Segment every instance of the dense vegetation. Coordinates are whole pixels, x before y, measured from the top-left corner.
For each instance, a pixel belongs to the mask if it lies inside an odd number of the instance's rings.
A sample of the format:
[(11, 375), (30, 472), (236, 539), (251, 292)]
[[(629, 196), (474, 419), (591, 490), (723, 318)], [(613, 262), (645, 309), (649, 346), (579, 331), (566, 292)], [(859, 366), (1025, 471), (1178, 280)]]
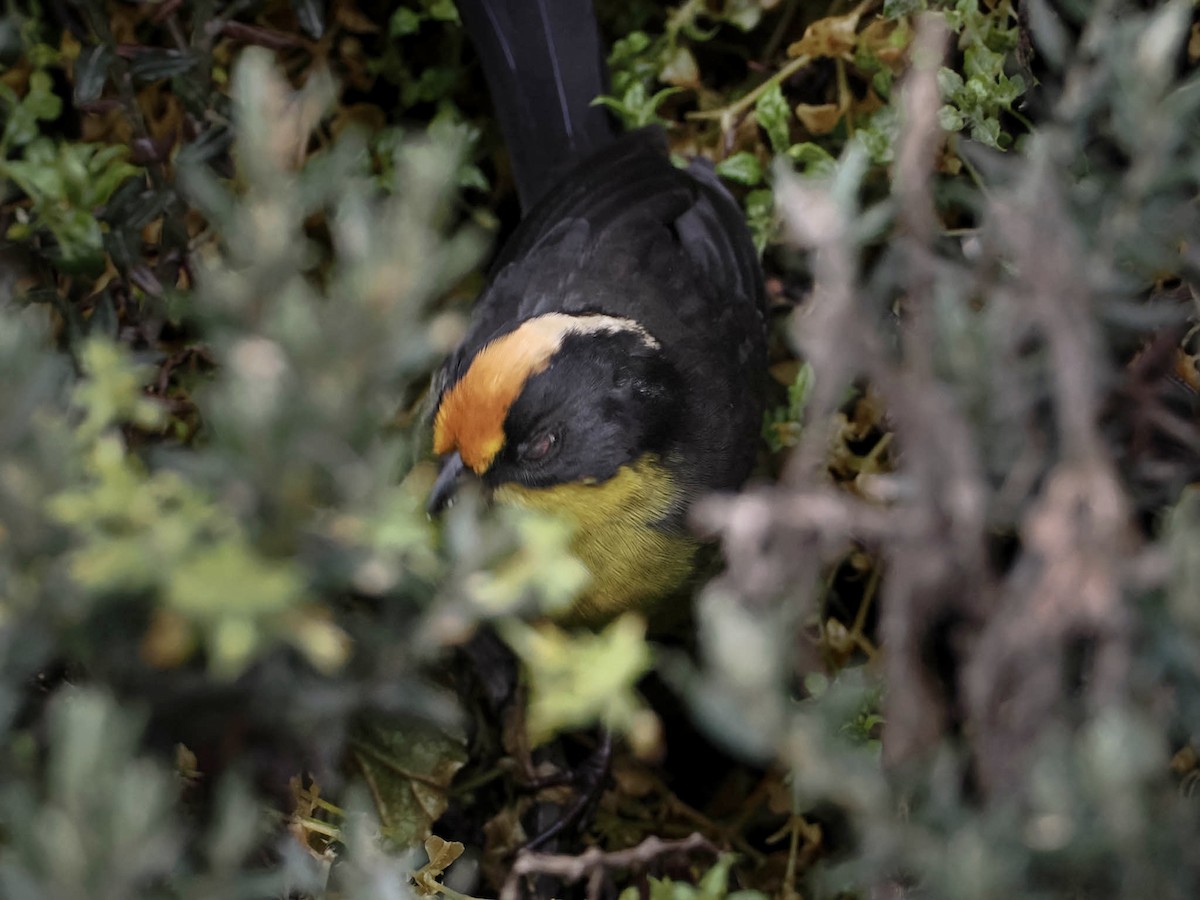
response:
[[(436, 524), (423, 511), (433, 474), (423, 404), (429, 373), (460, 334), (489, 252), (513, 224), (516, 203), (485, 95), (450, 0), (9, 1), (0, 16), (0, 897), (16, 900), (323, 897), (371, 900), (425, 893), (600, 895), (721, 898), (737, 890), (802, 898), (1192, 898), (1200, 892), (1200, 754), (1200, 206), (1200, 16), (1191, 0), (867, 0), (857, 5), (776, 0), (600, 3), (614, 85), (605, 103), (630, 126), (663, 122), (678, 154), (708, 156), (744, 205), (764, 255), (773, 311), (774, 398), (755, 486), (697, 509), (695, 526), (719, 540), (725, 562), (695, 590), (693, 619), (651, 639), (636, 615), (578, 635), (536, 621), (584, 586), (562, 524), (465, 499)], [(566, 830), (551, 854), (517, 850), (575, 795), (554, 773), (587, 770), (599, 723), (620, 736), (609, 779), (581, 834)]]

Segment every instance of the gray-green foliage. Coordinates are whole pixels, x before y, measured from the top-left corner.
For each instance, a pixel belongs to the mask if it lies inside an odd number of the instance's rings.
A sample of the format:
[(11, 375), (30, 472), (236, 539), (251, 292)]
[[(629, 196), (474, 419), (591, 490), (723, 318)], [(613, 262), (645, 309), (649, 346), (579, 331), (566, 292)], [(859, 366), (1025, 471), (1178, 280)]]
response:
[[(558, 523), (508, 512), (497, 524), (468, 497), (447, 516), (444, 536), (423, 509), (431, 471), (413, 469), (427, 451), (421, 390), (463, 329), (462, 315), (431, 307), (478, 263), (486, 242), (454, 209), (470, 130), (439, 117), (429, 129), (375, 143), (352, 128), (314, 153), (309, 141), (336, 99), (333, 83), (320, 75), (294, 91), (264, 51), (246, 50), (232, 73), (235, 176), (221, 178), (204, 152), (180, 153), (176, 191), (205, 216), (186, 284), (166, 289), (140, 312), (186, 330), (207, 368), (183, 383), (201, 426), (183, 430), (153, 390), (176, 374), (156, 347), (137, 353), (66, 304), (60, 349), (43, 305), (4, 304), (0, 334), (0, 513), (0, 793), (0, 874), (8, 897), (252, 897), (322, 892), (327, 873), (280, 827), (290, 809), (249, 785), (315, 773), (320, 785), (339, 785), (348, 771), (371, 787), (374, 809), (356, 802), (331, 826), (341, 843), (343, 897), (403, 895), (411, 861), (383, 853), (378, 835), (403, 848), (421, 840), (446, 803), (446, 786), (463, 762), (456, 703), (434, 678), (446, 642), (461, 640), (476, 620), (569, 601), (585, 580)], [(91, 210), (114, 185), (106, 176), (69, 204), (62, 209)], [(32, 115), (22, 146), (45, 142)], [(614, 697), (631, 714), (637, 706), (624, 683)], [(172, 762), (172, 741), (201, 768)], [(227, 741), (248, 726), (247, 742), (228, 751)], [(19, 182), (36, 210), (40, 195)], [(265, 851), (279, 863), (255, 866)]]
[[(482, 241), (468, 230), (450, 235), (448, 214), (461, 148), (416, 134), (396, 152), (397, 191), (384, 197), (372, 179), (364, 141), (351, 133), (300, 167), (306, 141), (334, 95), (325, 81), (294, 94), (263, 53), (247, 52), (235, 73), (239, 172), (235, 188), (198, 165), (185, 171), (186, 184), (219, 237), (197, 262), (196, 288), (172, 297), (177, 315), (202, 334), (216, 369), (195, 391), (204, 426), (189, 448), (137, 450), (129, 438), (162, 429), (167, 410), (142, 392), (159, 372), (104, 336), (82, 338), (71, 346), (75, 358), (54, 351), (43, 308), (5, 305), (0, 333), (0, 436), (4, 459), (0, 481), (0, 710), (1, 751), (0, 872), (5, 897), (263, 896), (312, 882), (314, 868), (290, 840), (281, 846), (286, 865), (256, 876), (243, 870), (254, 852), (279, 843), (282, 832), (246, 827), (267, 809), (237, 780), (221, 787), (205, 863), (179, 801), (184, 786), (166, 760), (139, 751), (145, 737), (172, 734), (211, 754), (205, 743), (243, 713), (271, 722), (257, 739), (295, 756), (295, 775), (313, 764), (335, 781), (338, 749), (351, 717), (359, 708), (447, 723), (453, 709), (442, 694), (424, 683), (416, 667), (438, 647), (417, 625), (436, 596), (442, 559), (417, 488), (403, 481), (420, 451), (420, 420), (389, 426), (456, 332), (449, 318), (436, 330), (426, 325), (428, 304), (477, 261)], [(186, 685), (194, 701), (206, 696), (215, 731), (163, 723), (197, 715), (177, 699)], [(385, 604), (387, 625), (356, 630), (353, 595)], [(336, 259), (307, 235), (306, 224), (319, 215), (329, 224)], [(95, 689), (57, 687), (62, 666)], [(55, 697), (45, 711), (38, 679), (50, 679)]]
[[(726, 529), (731, 569), (702, 595), (700, 637), (707, 665), (698, 672), (674, 671), (707, 727), (746, 752), (790, 767), (798, 811), (850, 824), (849, 849), (808, 873), (805, 897), (888, 895), (945, 898), (1192, 896), (1199, 873), (1191, 847), (1198, 838), (1194, 781), (1171, 772), (1172, 753), (1195, 743), (1198, 701), (1195, 479), (1200, 478), (1195, 393), (1168, 379), (1151, 384), (1129, 349), (1158, 340), (1172, 353), (1196, 317), (1196, 255), (1200, 98), (1194, 63), (1179, 71), (1195, 6), (1170, 2), (1145, 11), (1115, 1), (1064, 21), (1035, 3), (1033, 46), (1051, 46), (1037, 102), (1048, 110), (1019, 150), (1001, 155), (960, 143), (962, 155), (978, 166), (979, 193), (940, 193), (928, 173), (945, 129), (965, 128), (975, 142), (995, 148), (997, 135), (900, 94), (890, 191), (881, 199), (866, 187), (872, 168), (852, 144), (829, 180), (782, 178), (775, 197), (792, 240), (812, 251), (816, 287), (789, 332), (813, 368), (794, 420), (803, 427), (787, 490), (708, 508), (703, 521)], [(793, 683), (813, 662), (804, 638), (820, 616), (825, 563), (861, 542), (884, 561), (879, 676), (844, 670), (825, 691), (796, 704)], [(882, 391), (901, 454), (883, 493), (853, 499), (830, 490), (820, 464), (829, 423), (849, 386), (864, 377)], [(1003, 65), (977, 51), (971, 74), (928, 68), (925, 82), (965, 113), (964, 85)], [(884, 768), (850, 737), (875, 684), (882, 688)], [(942, 232), (936, 213), (967, 207), (975, 225), (958, 234)], [(958, 2), (948, 23), (971, 33), (985, 5)], [(1175, 294), (1154, 288), (1154, 274), (1178, 272), (1189, 287)], [(1011, 102), (1014, 82), (993, 81), (992, 101)], [(1147, 407), (1171, 435), (1139, 420)], [(893, 239), (878, 245), (881, 220)]]
[[(179, 790), (172, 773), (160, 763), (136, 753), (142, 725), (138, 715), (120, 709), (112, 698), (96, 691), (66, 691), (56, 700), (48, 716), (50, 752), (41, 794), (31, 791), (32, 782), (10, 779), (3, 787), (3, 822), (9, 845), (0, 860), (0, 893), (7, 897), (117, 898), (135, 895), (141, 885), (169, 876), (179, 862), (183, 837), (174, 813)], [(34, 767), (36, 759), (17, 756), (8, 765)]]

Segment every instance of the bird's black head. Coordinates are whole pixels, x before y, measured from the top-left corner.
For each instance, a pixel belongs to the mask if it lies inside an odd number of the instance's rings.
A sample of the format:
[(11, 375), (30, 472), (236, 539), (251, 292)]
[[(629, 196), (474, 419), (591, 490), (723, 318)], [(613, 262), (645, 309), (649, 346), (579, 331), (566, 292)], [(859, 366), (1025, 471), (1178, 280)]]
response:
[(613, 476), (620, 467), (648, 453), (664, 454), (674, 429), (680, 393), (674, 368), (663, 358), (659, 349), (646, 344), (640, 335), (628, 332), (569, 335), (544, 371), (530, 377), (504, 420), (505, 444), (485, 474), (484, 481), (492, 487), (511, 482), (538, 488), (570, 482), (602, 482)]
[(484, 347), (468, 365), (463, 376), (443, 393), (435, 419), (435, 451), (448, 459), (430, 505), (437, 508), (448, 498), (459, 471), (469, 467), (491, 488), (509, 484), (537, 488), (569, 483), (597, 483), (611, 478), (619, 469), (649, 453), (666, 456), (681, 415), (679, 376), (656, 340), (633, 322), (608, 316), (551, 314), (530, 320)]

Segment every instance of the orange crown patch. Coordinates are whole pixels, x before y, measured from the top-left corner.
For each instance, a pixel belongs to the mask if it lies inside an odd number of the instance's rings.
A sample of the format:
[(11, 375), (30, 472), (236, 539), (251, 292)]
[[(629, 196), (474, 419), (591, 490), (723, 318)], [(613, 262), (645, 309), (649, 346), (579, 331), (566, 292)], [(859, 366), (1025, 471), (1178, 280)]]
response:
[(466, 465), (477, 474), (485, 473), (505, 443), (504, 423), (510, 409), (531, 377), (545, 370), (568, 334), (628, 331), (636, 332), (651, 347), (659, 344), (633, 320), (597, 314), (576, 316), (560, 313), (549, 313), (526, 321), (513, 331), (490, 342), (477, 353), (465, 374), (443, 397), (434, 421), (434, 452), (440, 456), (457, 450)]

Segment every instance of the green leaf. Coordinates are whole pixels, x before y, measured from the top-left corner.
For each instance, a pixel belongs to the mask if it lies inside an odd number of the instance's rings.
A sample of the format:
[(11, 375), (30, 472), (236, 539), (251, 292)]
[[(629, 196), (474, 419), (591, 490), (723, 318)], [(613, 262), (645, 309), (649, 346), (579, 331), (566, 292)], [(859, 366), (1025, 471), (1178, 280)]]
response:
[(390, 18), (388, 32), (389, 36), (395, 38), (417, 33), (420, 28), (422, 20), (419, 14), (411, 8), (402, 6), (396, 9)]
[(940, 67), (937, 73), (937, 84), (942, 97), (948, 99), (956, 95), (964, 87), (964, 80), (960, 74), (956, 71), (947, 67)]
[(735, 858), (733, 854), (723, 854), (700, 880), (697, 885), (701, 896), (707, 898), (723, 898), (728, 892), (728, 881), (729, 871)]
[(39, 41), (27, 48), (27, 57), (30, 64), (35, 70), (42, 70), (60, 64), (63, 55), (54, 47)]
[(262, 645), (274, 638), (272, 620), (308, 601), (303, 577), (291, 562), (266, 560), (253, 551), (242, 539), (230, 539), (211, 547), (203, 548), (176, 563), (167, 574), (164, 598), (166, 607), (200, 628), (208, 646), (210, 667), (217, 677), (232, 678), (240, 674), (256, 655)]
[(610, 73), (610, 85), (613, 97), (623, 97), (636, 84), (641, 84), (643, 89), (657, 78), (661, 63), (661, 58), (666, 51), (665, 38), (652, 39), (645, 31), (633, 31), (628, 35), (615, 41), (608, 57), (608, 65)]
[(667, 98), (681, 91), (679, 87), (670, 87), (659, 91), (649, 97), (642, 82), (634, 82), (620, 99), (609, 96), (601, 96), (593, 100), (593, 105), (601, 105), (614, 111), (629, 128), (639, 128), (659, 121), (656, 112), (659, 105)]
[(990, 147), (997, 149), (1004, 149), (1003, 140), (1008, 135), (1002, 135), (999, 122), (994, 117), (980, 121), (972, 122), (970, 133), (972, 138)]
[(836, 167), (836, 160), (829, 152), (819, 145), (811, 142), (802, 142), (793, 145), (787, 149), (787, 156), (801, 166), (803, 174), (814, 177), (827, 177), (833, 174)]
[(623, 63), (635, 58), (651, 46), (652, 40), (644, 31), (635, 31), (615, 41), (610, 52), (609, 59), (610, 65)]
[(3, 135), (3, 144), (8, 147), (19, 147), (34, 141), (39, 134), (37, 122), (57, 120), (62, 110), (62, 100), (54, 91), (53, 81), (48, 73), (36, 69), (29, 77), (29, 89), (25, 97), (19, 99), (10, 87), (0, 84), (0, 99), (8, 109), (8, 118)]
[(964, 59), (963, 72), (967, 80), (978, 79), (990, 82), (1003, 68), (1005, 57), (1003, 53), (996, 52), (981, 44), (975, 44), (964, 50)]
[(481, 612), (491, 616), (518, 611), (529, 606), (531, 599), (542, 611), (566, 610), (587, 586), (590, 576), (586, 567), (569, 551), (573, 536), (571, 528), (556, 516), (513, 507), (506, 507), (500, 512), (520, 541), (515, 551), (492, 568), (488, 578), (470, 582), (467, 594)]
[(767, 900), (767, 895), (755, 890), (741, 890), (730, 892), (728, 884), (731, 867), (738, 857), (734, 854), (724, 853), (718, 859), (700, 878), (696, 885), (667, 878), (660, 879), (651, 877), (649, 881), (649, 900)]
[(993, 95), (995, 102), (1001, 106), (1008, 107), (1026, 91), (1026, 86), (1023, 78), (1018, 74), (1010, 77), (1002, 75), (998, 77), (996, 90)]
[(871, 84), (874, 90), (885, 100), (890, 99), (895, 77), (894, 73), (888, 67), (881, 67), (871, 76)]
[(37, 226), (50, 229), (58, 244), (57, 252), (61, 264), (80, 271), (93, 269), (103, 264), (103, 232), (95, 217), (95, 209), (104, 204), (121, 183), (141, 171), (123, 160), (127, 153), (125, 147), (77, 143), (64, 143), (57, 147), (47, 139), (38, 137), (26, 146), (21, 160), (0, 162), (0, 170), (31, 198)]
[(165, 417), (162, 405), (144, 394), (143, 389), (151, 380), (153, 369), (149, 366), (135, 364), (124, 346), (102, 339), (87, 340), (80, 350), (81, 366), (86, 377), (76, 386), (73, 397), (74, 404), (83, 411), (84, 417), (77, 427), (77, 437), (86, 444), (107, 430), (119, 425), (130, 424), (143, 429), (152, 430), (161, 426)]
[(884, 17), (893, 20), (914, 14), (927, 8), (927, 0), (884, 0), (882, 11)]
[(806, 362), (799, 368), (793, 381), (788, 388), (788, 403), (767, 411), (764, 421), (763, 436), (774, 453), (797, 443), (801, 433), (807, 408), (815, 382), (815, 371), (810, 363)]
[(85, 145), (76, 145), (70, 148), (79, 152), (67, 154), (77, 160), (76, 173), (80, 173), (78, 182), (72, 186), (77, 205), (82, 209), (91, 210), (106, 204), (118, 187), (128, 179), (138, 175), (143, 170), (126, 162), (127, 148), (120, 146), (101, 147), (93, 155), (89, 152), (91, 148), (84, 150)]
[(798, 423), (802, 422), (815, 384), (815, 371), (810, 363), (806, 362), (801, 365), (793, 382), (788, 388), (789, 414), (792, 420)]
[(95, 100), (100, 97), (105, 86), (114, 57), (110, 48), (106, 43), (83, 49), (76, 61), (74, 70), (75, 80), (74, 94), (76, 103), (85, 104)]
[(753, 30), (761, 21), (765, 4), (758, 0), (728, 0), (725, 7), (724, 20), (745, 32)]
[(417, 79), (405, 85), (403, 91), (403, 101), (407, 107), (421, 103), (439, 101), (449, 96), (458, 82), (461, 71), (455, 66), (430, 66), (423, 69)]
[(284, 564), (264, 560), (239, 541), (230, 540), (203, 550), (190, 560), (175, 567), (170, 574), (166, 600), (173, 608), (197, 620), (218, 620), (230, 614), (243, 617), (277, 613), (297, 604), (304, 595), (303, 580), (293, 568)]
[(597, 633), (585, 632), (573, 634), (548, 624), (536, 628), (515, 619), (505, 619), (498, 622), (501, 635), (522, 661), (528, 672), (530, 696), (527, 723), (534, 743), (540, 743), (560, 731), (584, 728), (599, 724), (615, 732), (625, 734), (636, 744), (649, 714), (635, 691), (637, 682), (651, 666), (650, 650), (645, 640), (645, 623), (636, 614), (625, 614)]
[(959, 132), (965, 125), (965, 120), (961, 112), (951, 105), (943, 105), (938, 109), (937, 116), (939, 127), (944, 130), (950, 132)]
[(57, 119), (62, 110), (62, 101), (55, 91), (51, 76), (46, 71), (36, 71), (30, 75), (28, 94), (22, 102), (39, 120), (50, 121)]
[(871, 161), (877, 164), (887, 164), (893, 161), (899, 132), (899, 119), (895, 106), (886, 106), (876, 111), (855, 133), (853, 140), (865, 149)]
[(945, 130), (957, 132), (969, 126), (972, 138), (995, 148), (1004, 149), (1012, 143), (1012, 137), (1001, 129), (1000, 116), (1024, 93), (1026, 86), (1023, 77), (1005, 75), (1008, 56), (1017, 46), (1018, 32), (1012, 11), (1006, 6), (984, 11), (972, 0), (963, 0), (946, 13), (947, 21), (960, 35), (959, 43), (963, 50), (962, 74), (946, 66), (938, 70), (938, 86), (945, 105), (939, 112), (939, 123)]
[(772, 150), (777, 153), (784, 153), (790, 144), (790, 127), (791, 109), (779, 85), (775, 84), (758, 97), (755, 106), (757, 122), (767, 133)]
[(771, 239), (775, 231), (774, 198), (773, 192), (767, 189), (751, 190), (745, 198), (744, 202), (748, 224), (751, 230), (756, 249), (761, 254)]
[(659, 73), (659, 79), (667, 84), (683, 87), (690, 87), (699, 83), (700, 78), (698, 65), (690, 50), (680, 45), (666, 59)]
[(459, 22), (458, 10), (453, 0), (422, 0), (422, 3), (429, 17), (434, 20), (450, 22)]
[(448, 807), (449, 788), (456, 774), (467, 761), (465, 741), (434, 726), (414, 720), (400, 724), (388, 725), (376, 721), (364, 724), (350, 742), (350, 758), (369, 788), (380, 822), (383, 837), (397, 848), (416, 847), (430, 837), (432, 825)]
[(5, 174), (27, 195), (37, 204), (53, 202), (66, 199), (65, 181), (61, 169), (48, 167), (42, 160), (29, 160), (13, 161), (3, 164)]
[(741, 184), (749, 186), (756, 186), (761, 182), (763, 173), (761, 164), (755, 155), (747, 151), (740, 151), (718, 162), (715, 168), (718, 175)]

